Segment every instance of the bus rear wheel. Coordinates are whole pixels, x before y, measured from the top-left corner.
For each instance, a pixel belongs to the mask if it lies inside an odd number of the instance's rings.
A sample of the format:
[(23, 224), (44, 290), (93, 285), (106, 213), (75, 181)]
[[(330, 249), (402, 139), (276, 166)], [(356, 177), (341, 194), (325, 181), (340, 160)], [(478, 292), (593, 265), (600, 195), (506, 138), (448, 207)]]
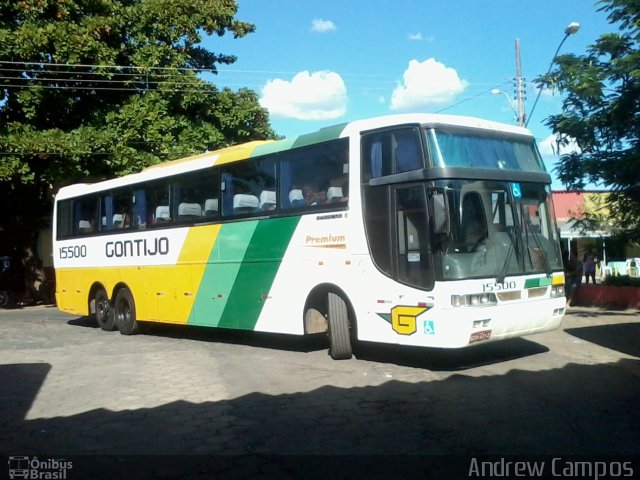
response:
[(138, 333), (139, 327), (136, 317), (135, 303), (131, 292), (126, 288), (122, 288), (117, 293), (114, 304), (115, 320), (116, 325), (121, 334), (126, 335), (132, 335)]
[(113, 331), (115, 328), (114, 313), (105, 290), (101, 288), (96, 293), (94, 297), (95, 318), (96, 322), (101, 329), (105, 331)]
[(330, 347), (329, 348), (329, 354), (335, 360), (351, 359), (352, 355), (352, 348), (350, 334), (348, 312), (346, 303), (340, 296), (334, 293), (328, 293), (328, 331)]

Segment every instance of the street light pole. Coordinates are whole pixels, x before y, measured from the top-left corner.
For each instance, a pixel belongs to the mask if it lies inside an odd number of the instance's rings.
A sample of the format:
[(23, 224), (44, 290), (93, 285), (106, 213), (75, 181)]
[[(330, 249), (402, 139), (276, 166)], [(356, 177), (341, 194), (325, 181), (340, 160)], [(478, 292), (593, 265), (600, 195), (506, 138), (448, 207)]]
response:
[(516, 87), (517, 109), (517, 124), (522, 127), (525, 126), (525, 112), (524, 89), (524, 84), (522, 74), (520, 58), (520, 42), (518, 38), (515, 39), (516, 63)]
[(516, 122), (518, 119), (518, 112), (511, 97), (504, 91), (497, 88), (495, 88), (491, 90), (491, 94), (496, 95), (503, 94), (506, 98), (515, 116)]
[[(568, 37), (578, 32), (580, 24), (576, 22), (571, 22), (566, 28), (564, 32), (565, 34), (562, 40), (558, 46), (555, 52), (545, 76), (548, 76), (552, 68), (556, 58), (562, 46)], [(542, 92), (542, 85), (540, 87), (532, 108), (524, 124), (525, 128), (528, 124), (534, 111), (539, 99)]]

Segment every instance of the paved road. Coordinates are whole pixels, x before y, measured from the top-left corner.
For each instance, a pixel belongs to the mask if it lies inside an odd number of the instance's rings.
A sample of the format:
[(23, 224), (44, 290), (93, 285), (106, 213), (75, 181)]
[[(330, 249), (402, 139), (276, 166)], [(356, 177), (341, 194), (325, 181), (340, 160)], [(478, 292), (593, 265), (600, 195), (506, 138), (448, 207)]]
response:
[[(63, 314), (51, 307), (33, 307), (20, 310), (0, 310), (0, 454), (49, 458), (74, 455), (150, 455), (215, 454), (224, 465), (204, 465), (204, 457), (164, 457), (142, 462), (139, 457), (123, 457), (121, 466), (131, 473), (151, 472), (150, 478), (210, 478), (224, 472), (233, 478), (300, 477), (301, 468), (309, 477), (314, 462), (330, 462), (338, 479), (345, 471), (340, 459), (356, 458), (372, 473), (385, 474), (384, 465), (396, 476), (399, 467), (420, 457), (384, 457), (380, 455), (455, 455), (433, 459), (462, 462), (478, 455), (618, 455), (640, 455), (640, 319), (636, 311), (608, 311), (580, 308), (571, 309), (561, 330), (460, 351), (405, 349), (365, 344), (357, 346), (355, 359), (338, 362), (329, 359), (324, 338), (303, 338), (156, 325), (146, 328), (146, 334), (129, 337), (100, 331), (86, 319)], [(283, 455), (299, 455), (284, 466), (273, 459)], [(635, 456), (636, 473), (640, 472), (640, 463)]]

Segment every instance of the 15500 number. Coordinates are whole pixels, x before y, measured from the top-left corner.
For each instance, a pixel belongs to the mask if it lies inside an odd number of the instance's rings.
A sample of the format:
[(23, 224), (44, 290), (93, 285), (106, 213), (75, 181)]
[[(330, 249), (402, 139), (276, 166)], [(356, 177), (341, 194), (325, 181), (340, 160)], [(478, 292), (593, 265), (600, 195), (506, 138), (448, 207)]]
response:
[(75, 246), (60, 247), (59, 252), (61, 259), (69, 259), (87, 257), (87, 250), (86, 245), (77, 245)]
[(506, 281), (501, 283), (487, 283), (483, 284), (483, 292), (493, 292), (509, 290), (516, 290), (516, 281)]

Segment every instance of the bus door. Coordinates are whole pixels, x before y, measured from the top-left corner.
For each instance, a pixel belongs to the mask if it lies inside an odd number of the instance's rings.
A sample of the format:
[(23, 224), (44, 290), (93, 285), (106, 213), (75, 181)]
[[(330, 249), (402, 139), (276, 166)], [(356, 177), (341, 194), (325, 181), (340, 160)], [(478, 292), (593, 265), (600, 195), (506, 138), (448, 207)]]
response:
[(425, 185), (418, 185), (394, 187), (396, 236), (395, 249), (397, 272), (397, 278), (400, 282), (423, 289), (431, 289), (433, 285), (433, 271), (429, 238), (427, 201)]

